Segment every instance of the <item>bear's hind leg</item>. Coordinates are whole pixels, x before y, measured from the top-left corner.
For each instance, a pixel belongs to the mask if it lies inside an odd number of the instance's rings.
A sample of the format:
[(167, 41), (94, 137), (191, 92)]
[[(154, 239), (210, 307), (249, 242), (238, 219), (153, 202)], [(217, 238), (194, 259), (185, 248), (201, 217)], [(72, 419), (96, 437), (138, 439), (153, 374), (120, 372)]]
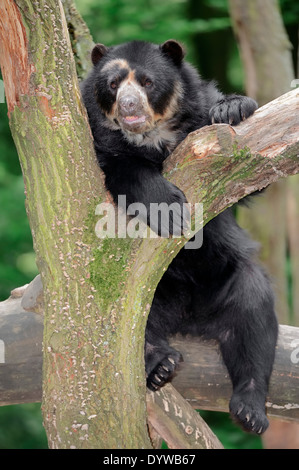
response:
[(182, 320), (189, 310), (191, 297), (190, 290), (190, 282), (186, 280), (179, 270), (172, 266), (164, 275), (157, 288), (149, 315), (146, 328), (145, 337), (145, 365), (148, 389), (155, 391), (171, 380), (179, 364), (182, 360), (181, 354), (169, 345), (168, 338), (181, 331)]
[(243, 267), (241, 273), (235, 278), (233, 294), (229, 302), (225, 305), (222, 315), (222, 327), (218, 337), (224, 362), (227, 368), (232, 381), (233, 391), (229, 406), (231, 415), (245, 430), (261, 434), (266, 430), (269, 424), (265, 412), (265, 405), (269, 382), (274, 359), (277, 336), (277, 323), (274, 311), (272, 292), (267, 279), (258, 266), (252, 265)]

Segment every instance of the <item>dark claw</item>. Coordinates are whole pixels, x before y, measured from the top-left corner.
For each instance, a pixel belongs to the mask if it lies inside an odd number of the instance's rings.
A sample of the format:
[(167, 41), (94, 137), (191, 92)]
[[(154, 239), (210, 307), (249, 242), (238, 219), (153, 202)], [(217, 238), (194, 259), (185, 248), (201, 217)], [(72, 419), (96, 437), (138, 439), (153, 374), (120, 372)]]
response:
[(256, 396), (256, 394), (242, 393), (237, 394), (233, 394), (230, 403), (230, 412), (234, 420), (242, 426), (245, 431), (249, 432), (253, 432), (259, 434), (265, 432), (269, 425), (269, 422), (266, 416), (265, 411), (265, 405), (263, 404), (263, 400)]

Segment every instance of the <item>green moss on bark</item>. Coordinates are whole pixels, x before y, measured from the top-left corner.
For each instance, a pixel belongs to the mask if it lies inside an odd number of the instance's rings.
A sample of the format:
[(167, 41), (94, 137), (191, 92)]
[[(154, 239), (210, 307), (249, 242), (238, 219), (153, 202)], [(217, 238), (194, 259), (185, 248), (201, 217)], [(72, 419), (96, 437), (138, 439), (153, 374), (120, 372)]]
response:
[(124, 239), (114, 238), (116, 239), (106, 238), (98, 241), (98, 246), (93, 252), (93, 256), (94, 260), (90, 267), (90, 281), (97, 290), (98, 294), (98, 300), (104, 312), (105, 312), (110, 304), (119, 299), (122, 293), (122, 288), (128, 277), (128, 264), (130, 257), (132, 246), (132, 240), (128, 238)]

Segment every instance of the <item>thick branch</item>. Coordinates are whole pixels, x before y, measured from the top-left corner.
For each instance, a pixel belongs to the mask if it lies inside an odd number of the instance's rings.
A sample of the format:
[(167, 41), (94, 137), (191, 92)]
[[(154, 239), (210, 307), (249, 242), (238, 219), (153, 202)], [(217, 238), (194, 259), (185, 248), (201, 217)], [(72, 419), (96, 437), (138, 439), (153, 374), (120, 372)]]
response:
[(188, 402), (182, 399), (181, 395), (175, 390), (171, 384), (167, 384), (157, 392), (148, 392), (147, 397), (147, 408), (149, 421), (158, 434), (163, 437), (169, 448), (180, 449), (219, 449), (223, 447), (218, 439), (200, 416), (199, 414), (195, 412)]
[(189, 203), (202, 202), (204, 206), (204, 217), (205, 223), (224, 209), (250, 193), (262, 189), (282, 177), (299, 173), (299, 90), (294, 90), (280, 97), (257, 110), (252, 117), (233, 128), (223, 124), (206, 127), (189, 135), (187, 139), (179, 146), (168, 160), (165, 170), (167, 177), (185, 192)]
[[(4, 355), (0, 364), (0, 405), (40, 401), (42, 394), (42, 353), (43, 319), (41, 313), (43, 309), (40, 293), (40, 284), (38, 278), (26, 288), (15, 289), (10, 299), (0, 303), (0, 327), (1, 335), (0, 339), (4, 344)], [(218, 411), (228, 411), (228, 404), (231, 393), (231, 384), (226, 370), (223, 364), (219, 353), (218, 346), (215, 342), (207, 342), (196, 339), (186, 339), (178, 337), (172, 341), (172, 345), (182, 353), (184, 360), (177, 375), (173, 381), (174, 386), (188, 401), (193, 408), (206, 409)], [(298, 400), (299, 378), (299, 328), (281, 325), (280, 329), (275, 361), (271, 380), (267, 406), (269, 415), (288, 420), (299, 420), (299, 405)], [(161, 429), (161, 417), (155, 413), (156, 406), (162, 406), (162, 417), (165, 410), (160, 394), (158, 400), (149, 399), (150, 407), (150, 420), (157, 431), (161, 433), (164, 439), (169, 440), (176, 439), (165, 428)], [(165, 393), (172, 393), (169, 387)], [(166, 414), (171, 414), (171, 407)], [(193, 438), (191, 434), (184, 437)]]

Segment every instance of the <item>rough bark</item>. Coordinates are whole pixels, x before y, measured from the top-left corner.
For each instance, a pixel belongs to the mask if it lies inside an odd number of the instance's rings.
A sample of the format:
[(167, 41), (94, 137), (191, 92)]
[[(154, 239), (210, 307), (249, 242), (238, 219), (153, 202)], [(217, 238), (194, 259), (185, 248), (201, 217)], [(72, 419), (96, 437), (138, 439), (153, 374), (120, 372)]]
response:
[[(101, 174), (97, 166), (85, 112), (81, 103), (74, 63), (61, 4), (53, 1), (5, 0), (0, 5), (1, 29), (1, 66), (6, 87), (11, 129), (19, 154), (25, 180), (27, 209), (44, 290), (45, 314), (44, 341), (44, 396), (43, 400), (44, 418), (50, 447), (144, 448), (151, 446), (147, 431), (146, 420), (143, 345), (146, 320), (156, 285), (171, 260), (183, 245), (184, 240), (170, 239), (96, 239), (94, 234), (96, 205), (107, 197), (103, 189)], [(165, 175), (184, 190), (190, 202), (203, 202), (205, 221), (253, 190), (262, 188), (280, 177), (298, 172), (298, 100), (297, 93), (293, 92), (258, 112), (255, 117), (235, 130), (224, 125), (204, 129), (192, 135), (169, 159)], [(266, 120), (268, 125), (266, 133), (260, 131)]]

